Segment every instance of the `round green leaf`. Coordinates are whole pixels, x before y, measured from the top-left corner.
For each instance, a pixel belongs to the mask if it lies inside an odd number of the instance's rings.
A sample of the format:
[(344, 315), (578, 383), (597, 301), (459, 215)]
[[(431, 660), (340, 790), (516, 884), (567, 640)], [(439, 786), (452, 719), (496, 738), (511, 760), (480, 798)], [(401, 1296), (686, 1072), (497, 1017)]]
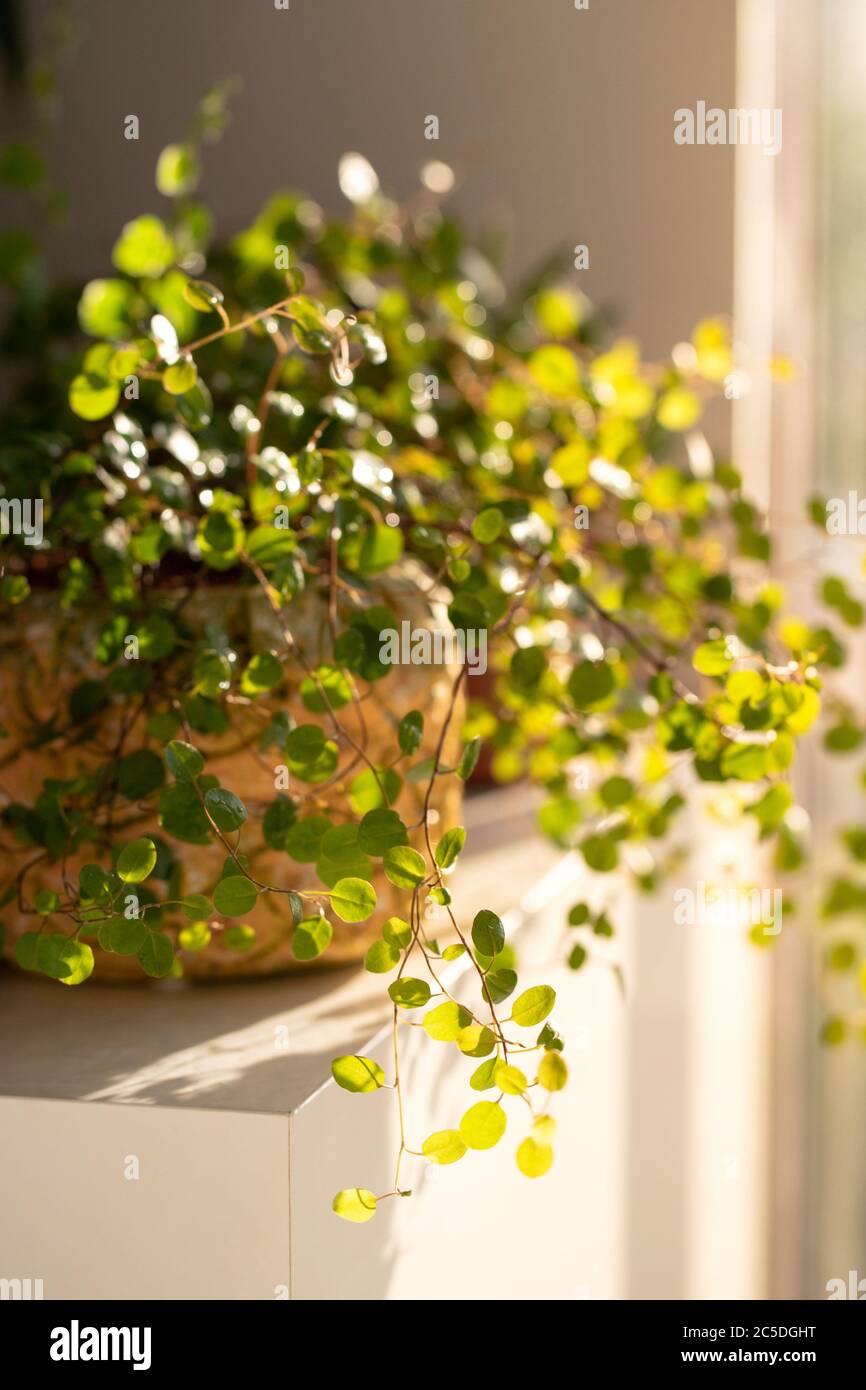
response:
[(552, 987), (543, 985), (533, 987), (523, 992), (515, 1001), (512, 1007), (512, 1019), (520, 1027), (530, 1027), (542, 1022), (550, 1013), (554, 1006), (556, 995)]
[(190, 951), (198, 951), (203, 949), (212, 941), (212, 933), (205, 921), (199, 921), (181, 929), (178, 934), (178, 944), (182, 949)]
[(693, 658), (693, 664), (696, 670), (703, 674), (710, 676), (722, 676), (728, 672), (734, 660), (734, 650), (728, 637), (724, 637), (699, 645), (695, 651)]
[(486, 987), (494, 1004), (501, 1002), (512, 994), (518, 981), (518, 976), (514, 970), (506, 968), (489, 971), (485, 977)]
[(187, 894), (181, 904), (181, 909), (185, 916), (194, 922), (205, 921), (212, 915), (212, 904), (206, 896), (201, 894)]
[(83, 373), (74, 377), (69, 388), (69, 403), (72, 410), (77, 416), (86, 420), (98, 420), (103, 418), (114, 410), (120, 398), (120, 384), (91, 373)]
[(401, 953), (397, 947), (386, 940), (381, 940), (372, 944), (366, 952), (364, 962), (366, 970), (372, 973), (388, 973), (400, 963)]
[(473, 1073), (470, 1079), (470, 1085), (472, 1089), (479, 1091), (490, 1089), (495, 1085), (495, 1077), (496, 1069), (499, 1064), (497, 1057), (493, 1057), (483, 1062)]
[(377, 899), (375, 891), (371, 884), (357, 877), (347, 877), (339, 880), (334, 887), (330, 896), (331, 905), (338, 916), (345, 922), (353, 923), (366, 921), (376, 909)]
[(363, 1223), (369, 1221), (375, 1214), (377, 1206), (377, 1200), (373, 1193), (366, 1189), (355, 1188), (342, 1190), (333, 1198), (332, 1209), (338, 1216), (348, 1221), (356, 1223)]
[(325, 916), (305, 918), (295, 927), (292, 939), (292, 952), (296, 960), (310, 960), (319, 957), (327, 948), (333, 938), (333, 927)]
[(370, 1058), (359, 1055), (345, 1055), (334, 1060), (331, 1067), (333, 1076), (338, 1085), (353, 1093), (369, 1093), (377, 1090), (384, 1084), (385, 1074), (380, 1065)]
[(231, 832), (239, 828), (247, 818), (247, 811), (242, 801), (232, 792), (223, 788), (212, 788), (205, 794), (205, 804), (210, 817), (219, 829), (224, 832)]
[(254, 694), (271, 689), (279, 683), (282, 678), (283, 672), (282, 664), (273, 652), (261, 652), (254, 656), (248, 664), (244, 671), (241, 684), (244, 693)]
[(503, 513), (497, 507), (488, 507), (481, 511), (472, 523), (471, 528), (472, 535), (479, 543), (488, 544), (496, 540), (501, 533), (504, 523)]
[(358, 833), (358, 845), (363, 852), (376, 856), (383, 856), (388, 850), (398, 846), (405, 846), (408, 842), (408, 835), (406, 827), (398, 814), (391, 809), (379, 808), (366, 813), (361, 822)]
[(451, 1164), (462, 1158), (467, 1151), (467, 1147), (459, 1132), (455, 1130), (442, 1130), (432, 1134), (425, 1139), (422, 1144), (422, 1151), (431, 1162), (441, 1165)]
[(188, 743), (178, 740), (171, 740), (165, 750), (165, 761), (170, 772), (178, 781), (194, 781), (203, 770), (204, 760), (198, 750)]
[(383, 857), (384, 872), (391, 883), (400, 888), (411, 889), (423, 883), (427, 873), (425, 861), (421, 854), (407, 846), (396, 846), (386, 851)]
[(566, 1084), (568, 1076), (568, 1068), (563, 1058), (556, 1052), (550, 1051), (545, 1053), (539, 1064), (537, 1077), (540, 1084), (548, 1091), (555, 1092), (563, 1089)]
[(138, 918), (128, 919), (121, 915), (112, 918), (108, 928), (107, 938), (110, 949), (119, 955), (138, 955), (145, 942), (148, 935), (148, 930), (145, 920)]
[(485, 957), (493, 958), (503, 949), (505, 942), (505, 930), (502, 922), (498, 915), (488, 910), (481, 910), (475, 916), (472, 926), (472, 939), (477, 951)]
[(418, 710), (412, 710), (402, 718), (398, 727), (398, 741), (401, 751), (405, 754), (410, 756), (416, 752), (421, 742), (423, 731), (423, 716)]
[(244, 874), (233, 874), (219, 881), (214, 891), (213, 900), (217, 912), (226, 917), (238, 917), (248, 914), (255, 905), (258, 896), (256, 888)]
[(456, 1041), (461, 1032), (471, 1024), (472, 1018), (470, 1011), (453, 1001), (447, 1001), (435, 1007), (427, 1013), (423, 1021), (423, 1026), (429, 1037), (437, 1041), (450, 1042)]
[(121, 852), (117, 861), (117, 871), (123, 881), (129, 883), (138, 883), (144, 881), (151, 873), (157, 862), (157, 850), (152, 840), (144, 836), (128, 843)]
[(435, 852), (435, 859), (438, 866), (443, 869), (451, 867), (456, 861), (464, 846), (466, 838), (466, 830), (462, 827), (454, 827), (446, 832), (437, 844)]
[(430, 988), (427, 982), (416, 978), (406, 977), (393, 982), (388, 988), (389, 995), (394, 1003), (400, 1007), (410, 1009), (422, 1006), (428, 1002), (430, 997)]
[(575, 667), (568, 680), (568, 690), (572, 700), (579, 709), (584, 709), (601, 702), (608, 698), (615, 688), (615, 680), (611, 668), (603, 662), (599, 664), (586, 660)]
[(516, 1160), (521, 1173), (530, 1178), (542, 1177), (552, 1166), (554, 1155), (552, 1147), (548, 1144), (540, 1142), (531, 1136), (521, 1142), (516, 1153)]
[(496, 1040), (492, 1031), (483, 1025), (473, 1023), (461, 1030), (456, 1040), (457, 1046), (464, 1055), (475, 1057), (485, 1057), (492, 1052), (496, 1044)]
[(249, 950), (256, 942), (256, 932), (252, 926), (244, 924), (234, 924), (223, 933), (222, 940), (229, 949), (239, 953)]
[(156, 978), (163, 978), (171, 972), (174, 961), (174, 953), (171, 940), (165, 933), (157, 931), (149, 931), (145, 940), (138, 953), (138, 959), (145, 972), (150, 976)]
[(401, 950), (408, 945), (412, 937), (412, 930), (409, 924), (399, 917), (393, 916), (387, 919), (382, 930), (385, 941)]
[(118, 787), (122, 795), (129, 800), (137, 800), (148, 795), (162, 786), (165, 779), (164, 767), (157, 753), (148, 748), (142, 748), (122, 758), (118, 766)]
[(493, 1147), (498, 1143), (505, 1131), (507, 1123), (505, 1113), (499, 1104), (488, 1101), (481, 1101), (472, 1106), (463, 1116), (460, 1122), (460, 1136), (467, 1147), (478, 1150), (485, 1150)]
[(196, 384), (198, 377), (196, 365), (191, 359), (182, 359), (170, 365), (164, 371), (162, 377), (162, 383), (165, 390), (172, 395), (182, 395), (193, 388)]
[(522, 1095), (528, 1087), (528, 1079), (521, 1069), (512, 1065), (501, 1062), (496, 1066), (494, 1077), (496, 1086), (505, 1094), (514, 1095)]

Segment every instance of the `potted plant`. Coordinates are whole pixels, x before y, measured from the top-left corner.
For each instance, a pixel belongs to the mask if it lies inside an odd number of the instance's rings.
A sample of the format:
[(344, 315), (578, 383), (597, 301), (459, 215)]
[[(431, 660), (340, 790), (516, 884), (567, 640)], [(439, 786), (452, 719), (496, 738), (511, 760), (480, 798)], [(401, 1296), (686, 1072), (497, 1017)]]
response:
[[(463, 919), (449, 879), (466, 840), (459, 802), (484, 741), (493, 777), (530, 777), (543, 788), (542, 829), (563, 847), (578, 846), (590, 872), (625, 872), (648, 890), (665, 870), (665, 839), (693, 784), (725, 783), (736, 791), (744, 820), (793, 868), (803, 856), (788, 778), (796, 742), (818, 715), (823, 669), (841, 661), (830, 630), (784, 617), (779, 590), (768, 579), (769, 537), (730, 463), (713, 460), (698, 425), (706, 402), (735, 366), (728, 325), (710, 319), (663, 365), (643, 365), (634, 343), (603, 347), (583, 297), (553, 273), (510, 301), (497, 272), (441, 209), (450, 171), (432, 164), (404, 207), (381, 193), (375, 173), (360, 155), (346, 156), (340, 186), (355, 205), (347, 221), (331, 221), (307, 197), (279, 193), (251, 226), (223, 245), (196, 197), (199, 131), (157, 163), (165, 210), (134, 218), (119, 232), (109, 273), (84, 285), (70, 332), (67, 294), (39, 284), (29, 246), (7, 238), (2, 272), (19, 293), (5, 349), (18, 359), (20, 386), (5, 410), (1, 472), (3, 890), (9, 960), (58, 982), (78, 986), (90, 977), (235, 976), (363, 957), (394, 1005), (395, 1055), (407, 1019), (474, 1060), (460, 1126), (427, 1137), (420, 1150), (437, 1164), (501, 1139), (514, 1096), (529, 1103), (516, 1163), (528, 1177), (542, 1176), (553, 1160), (550, 1097), (566, 1084), (549, 985), (523, 989), (500, 918), (491, 909)], [(569, 963), (579, 969), (609, 916), (576, 902), (570, 915)], [(386, 1065), (372, 1057), (335, 1058), (335, 1080), (351, 1092), (386, 1084)], [(472, 1008), (449, 997), (440, 963), (469, 953), (477, 989)], [(349, 1188), (334, 1199), (338, 1215), (365, 1222), (383, 1195)], [(859, 616), (844, 585), (827, 595), (847, 622)], [(851, 970), (860, 958), (851, 942), (835, 942), (835, 967)], [(435, 902), (449, 925), (432, 941), (424, 909)], [(843, 743), (854, 722), (842, 713), (829, 742)], [(473, 697), (473, 678), (489, 668), (485, 699)], [(399, 1067), (387, 1067), (402, 1107)]]

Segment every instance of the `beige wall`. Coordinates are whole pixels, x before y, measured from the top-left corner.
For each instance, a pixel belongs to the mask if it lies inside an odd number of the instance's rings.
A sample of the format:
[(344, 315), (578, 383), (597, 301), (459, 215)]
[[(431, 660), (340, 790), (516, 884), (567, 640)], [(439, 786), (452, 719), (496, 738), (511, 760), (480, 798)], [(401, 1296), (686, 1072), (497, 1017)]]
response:
[[(590, 265), (579, 281), (595, 302), (608, 304), (654, 353), (689, 331), (699, 313), (731, 309), (733, 150), (674, 146), (673, 109), (700, 99), (726, 107), (733, 101), (735, 0), (591, 0), (588, 11), (576, 11), (572, 0), (294, 0), (286, 13), (263, 0), (71, 0), (85, 20), (81, 53), (64, 75), (64, 107), (58, 145), (59, 172), (71, 187), (70, 221), (52, 247), (56, 266), (92, 274), (104, 269), (116, 230), (124, 219), (160, 204), (151, 182), (158, 149), (182, 133), (197, 96), (215, 78), (237, 72), (244, 80), (229, 133), (209, 155), (205, 187), (226, 232), (243, 224), (275, 186), (303, 187), (330, 209), (340, 209), (334, 171), (340, 152), (356, 147), (371, 159), (388, 187), (405, 194), (423, 160), (439, 155), (460, 171), (459, 203), (473, 227), (500, 227), (509, 237), (509, 274), (519, 273), (558, 246), (589, 245)], [(122, 139), (122, 119), (128, 112), (140, 115), (142, 135), (138, 145)], [(33, 28), (50, 7), (48, 0), (27, 0), (28, 23)], [(424, 116), (440, 118), (439, 144), (423, 139)]]

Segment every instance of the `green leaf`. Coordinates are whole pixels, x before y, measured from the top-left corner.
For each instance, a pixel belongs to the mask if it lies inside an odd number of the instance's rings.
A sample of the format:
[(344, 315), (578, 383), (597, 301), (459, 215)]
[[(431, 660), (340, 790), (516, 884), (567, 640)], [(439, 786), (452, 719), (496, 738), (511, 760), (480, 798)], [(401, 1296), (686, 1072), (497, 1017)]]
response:
[(378, 769), (378, 776), (368, 767), (351, 782), (349, 795), (350, 805), (356, 815), (362, 816), (369, 810), (393, 804), (399, 794), (402, 784), (399, 774), (389, 769)]
[(496, 1044), (496, 1040), (492, 1031), (484, 1025), (473, 1023), (462, 1029), (456, 1040), (459, 1049), (465, 1056), (482, 1057), (489, 1055), (493, 1050)]
[(374, 1194), (366, 1189), (355, 1188), (341, 1190), (333, 1199), (332, 1209), (337, 1215), (346, 1220), (355, 1223), (363, 1223), (369, 1221), (375, 1214), (377, 1206), (377, 1200)]
[(332, 1061), (331, 1069), (334, 1079), (342, 1088), (354, 1093), (368, 1093), (376, 1091), (384, 1084), (385, 1074), (381, 1066), (372, 1059), (359, 1055), (344, 1055)]
[(263, 836), (266, 844), (269, 848), (287, 852), (289, 834), (297, 819), (297, 812), (294, 802), (280, 794), (275, 801), (268, 807), (262, 822)]
[(245, 924), (234, 924), (223, 933), (222, 940), (228, 948), (238, 953), (251, 949), (256, 940), (256, 932), (252, 926)]
[(599, 795), (603, 803), (610, 808), (615, 808), (626, 804), (634, 794), (634, 786), (629, 778), (622, 776), (613, 776), (604, 780), (599, 789)]
[(161, 759), (152, 749), (142, 748), (123, 757), (118, 766), (118, 788), (122, 795), (129, 800), (138, 800), (161, 788), (165, 779), (165, 772)]
[(467, 1147), (457, 1130), (441, 1130), (433, 1133), (422, 1141), (422, 1151), (431, 1162), (441, 1165), (447, 1165), (455, 1162), (462, 1158), (467, 1151)]
[(471, 524), (471, 532), (475, 540), (483, 544), (489, 544), (496, 540), (502, 532), (504, 521), (503, 513), (497, 507), (488, 507), (481, 511)]
[(198, 279), (189, 279), (184, 283), (182, 292), (184, 300), (198, 311), (204, 313), (213, 311), (225, 299), (221, 290), (209, 282)]
[(181, 359), (166, 367), (162, 375), (162, 385), (169, 394), (179, 396), (184, 394), (190, 390), (197, 384), (198, 374), (196, 366), (192, 359)]
[(93, 902), (104, 905), (111, 899), (110, 880), (100, 865), (87, 863), (79, 870), (79, 887), (83, 896)]
[(408, 844), (408, 833), (405, 825), (399, 815), (391, 809), (379, 808), (366, 813), (361, 822), (358, 833), (358, 845), (363, 852), (376, 856), (383, 856), (389, 849)]
[(74, 377), (69, 387), (69, 404), (73, 412), (81, 418), (90, 421), (102, 419), (114, 410), (120, 398), (120, 387), (118, 383), (92, 373), (83, 373)]
[(722, 755), (721, 762), (721, 771), (725, 776), (745, 781), (758, 781), (768, 773), (768, 749), (759, 744), (740, 743), (728, 745)]
[(518, 976), (514, 970), (506, 968), (489, 971), (485, 977), (486, 987), (494, 1004), (501, 1002), (512, 994), (518, 981)]
[(586, 660), (575, 667), (568, 680), (568, 690), (571, 698), (577, 708), (582, 710), (600, 703), (608, 698), (615, 688), (615, 680), (611, 668), (604, 663), (596, 663)]
[(212, 914), (213, 909), (210, 900), (203, 894), (187, 894), (182, 901), (181, 909), (185, 916), (191, 920), (196, 922), (208, 919)]
[(37, 893), (35, 901), (35, 907), (38, 914), (46, 916), (54, 912), (59, 906), (60, 900), (58, 895), (54, 890), (43, 889)]
[(495, 1084), (495, 1074), (498, 1064), (498, 1058), (494, 1057), (482, 1063), (473, 1073), (470, 1079), (471, 1088), (478, 1091), (492, 1089)]
[(730, 669), (735, 657), (735, 649), (732, 645), (730, 637), (724, 637), (699, 645), (695, 651), (692, 660), (694, 668), (701, 673), (708, 676), (719, 676), (726, 675)]
[(485, 909), (478, 912), (473, 920), (472, 931), (472, 939), (477, 951), (483, 956), (493, 958), (503, 949), (505, 942), (505, 931), (503, 923), (497, 914)]
[(476, 767), (481, 747), (481, 738), (476, 736), (470, 740), (463, 751), (457, 770), (458, 777), (464, 782), (469, 779)]
[(570, 350), (560, 345), (545, 345), (537, 349), (530, 358), (528, 365), (530, 374), (543, 392), (554, 397), (570, 399), (580, 391), (580, 373), (578, 363)]
[(314, 713), (325, 713), (338, 710), (350, 702), (352, 698), (352, 686), (342, 671), (332, 667), (320, 666), (311, 677), (307, 677), (301, 682), (300, 692), (305, 708)]
[(331, 892), (330, 899), (334, 911), (343, 921), (351, 923), (366, 921), (373, 913), (377, 904), (377, 896), (371, 884), (357, 877), (346, 877), (338, 881)]
[(513, 1065), (499, 1062), (495, 1069), (494, 1078), (496, 1086), (505, 1094), (514, 1095), (522, 1095), (526, 1090), (529, 1083), (527, 1077), (521, 1069)]
[(513, 683), (523, 691), (533, 691), (540, 681), (546, 669), (546, 658), (541, 648), (534, 646), (519, 649), (512, 655), (510, 663), (510, 672)]
[(410, 1009), (421, 1007), (429, 1001), (430, 995), (430, 988), (427, 982), (416, 978), (404, 977), (392, 983), (388, 988), (389, 995), (393, 1002), (400, 1007)]
[(423, 716), (418, 710), (412, 710), (402, 718), (398, 727), (398, 741), (401, 751), (405, 754), (410, 756), (416, 752), (421, 743), (423, 732)]
[(530, 1027), (545, 1020), (554, 1007), (556, 995), (552, 987), (543, 985), (533, 987), (525, 991), (516, 999), (512, 1008), (512, 1017), (515, 1023), (522, 1027)]
[(213, 821), (220, 830), (227, 833), (237, 829), (247, 820), (247, 811), (242, 801), (232, 792), (224, 788), (212, 788), (205, 794), (205, 805), (208, 813)]
[(174, 953), (171, 941), (165, 933), (156, 931), (149, 931), (145, 940), (138, 953), (138, 960), (145, 972), (150, 976), (156, 978), (163, 978), (171, 972), (174, 961)]
[(552, 1146), (540, 1142), (530, 1135), (521, 1142), (516, 1152), (516, 1161), (521, 1172), (529, 1178), (537, 1178), (543, 1176), (551, 1168), (554, 1157)]
[(440, 868), (447, 869), (455, 863), (464, 846), (466, 839), (466, 830), (462, 827), (454, 827), (446, 832), (437, 844), (435, 852), (435, 861)]
[(116, 267), (133, 278), (140, 277), (155, 278), (163, 274), (174, 261), (175, 255), (173, 243), (164, 225), (158, 217), (145, 215), (127, 223), (113, 249), (112, 260)]
[(431, 1009), (424, 1017), (423, 1026), (429, 1037), (434, 1040), (446, 1042), (455, 1042), (462, 1030), (469, 1026), (472, 1020), (472, 1016), (469, 1010), (453, 1001), (447, 1001)]
[(108, 925), (107, 936), (109, 948), (114, 952), (121, 955), (138, 955), (145, 943), (149, 933), (146, 923), (141, 917), (128, 919), (123, 916), (114, 916)]
[(427, 872), (425, 861), (421, 854), (407, 846), (395, 846), (387, 851), (383, 858), (384, 872), (391, 883), (400, 888), (411, 889), (424, 882)]
[(195, 147), (187, 142), (167, 145), (160, 153), (156, 167), (155, 180), (158, 191), (166, 197), (177, 197), (191, 193), (196, 186), (199, 175), (199, 163)]
[(364, 962), (366, 970), (372, 973), (388, 973), (400, 963), (401, 953), (397, 947), (386, 940), (379, 940), (370, 946), (365, 955)]
[(588, 952), (584, 946), (577, 944), (572, 949), (568, 958), (568, 964), (571, 969), (576, 970), (580, 969), (585, 963), (588, 957)]
[(258, 895), (257, 889), (244, 874), (233, 874), (228, 877), (221, 879), (214, 891), (213, 898), (215, 910), (225, 917), (237, 917), (247, 915), (255, 905)]
[(537, 1075), (540, 1085), (550, 1092), (555, 1092), (563, 1089), (567, 1082), (568, 1074), (568, 1069), (564, 1059), (555, 1051), (546, 1051), (540, 1062)]
[(610, 872), (617, 868), (618, 862), (618, 851), (616, 841), (609, 835), (592, 835), (581, 843), (580, 849), (588, 866), (596, 872)]
[(40, 934), (36, 932), (28, 932), (20, 936), (15, 943), (14, 953), (16, 962), (22, 970), (35, 971), (39, 968), (37, 963), (40, 940)]
[(196, 952), (205, 948), (212, 941), (212, 934), (205, 921), (198, 921), (187, 927), (181, 928), (178, 934), (178, 944), (182, 949)]
[(320, 916), (303, 919), (295, 928), (292, 940), (292, 951), (294, 958), (303, 961), (317, 958), (328, 948), (333, 936), (333, 927), (326, 917)]
[(145, 836), (128, 843), (121, 852), (117, 861), (117, 871), (123, 881), (129, 883), (142, 883), (150, 874), (157, 863), (157, 850), (152, 840)]
[(190, 744), (177, 740), (171, 740), (165, 750), (165, 762), (172, 775), (180, 781), (193, 782), (203, 771), (204, 761), (201, 754)]
[(488, 1101), (481, 1101), (469, 1108), (461, 1119), (459, 1128), (462, 1141), (470, 1148), (477, 1150), (484, 1150), (494, 1147), (505, 1133), (507, 1121), (504, 1111), (499, 1104)]
[(412, 937), (412, 930), (409, 924), (399, 917), (393, 916), (387, 919), (383, 927), (383, 936), (388, 943), (402, 950), (408, 945)]
[(71, 938), (65, 938), (63, 943), (58, 949), (58, 960), (62, 962), (64, 973), (59, 977), (61, 983), (70, 987), (82, 983), (93, 973), (94, 959), (91, 947), (85, 943)]
[(254, 656), (245, 668), (240, 686), (244, 694), (257, 694), (274, 687), (281, 681), (283, 674), (282, 664), (273, 652), (261, 652)]

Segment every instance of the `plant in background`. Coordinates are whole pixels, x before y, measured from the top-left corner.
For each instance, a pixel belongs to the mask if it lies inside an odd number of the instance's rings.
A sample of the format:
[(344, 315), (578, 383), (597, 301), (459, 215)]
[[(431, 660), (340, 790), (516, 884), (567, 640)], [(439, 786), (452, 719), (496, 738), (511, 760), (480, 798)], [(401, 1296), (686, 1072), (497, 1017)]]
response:
[[(394, 1087), (401, 1131), (393, 1193), (405, 1151), (444, 1165), (501, 1140), (510, 1116), (527, 1120), (515, 1157), (526, 1176), (542, 1176), (553, 1160), (550, 1099), (568, 1079), (549, 985), (522, 986), (500, 916), (488, 909), (465, 922), (449, 879), (466, 842), (454, 791), (473, 774), (482, 747), (498, 782), (530, 777), (543, 790), (539, 824), (558, 845), (577, 848), (594, 875), (624, 873), (649, 892), (675, 857), (667, 836), (699, 782), (726, 785), (757, 839), (773, 844), (779, 873), (799, 867), (804, 853), (789, 779), (796, 743), (818, 717), (823, 671), (844, 661), (836, 633), (784, 615), (782, 591), (768, 578), (769, 538), (731, 463), (713, 458), (698, 422), (735, 365), (726, 323), (707, 319), (669, 363), (646, 365), (629, 339), (600, 347), (598, 322), (570, 285), (547, 273), (510, 301), (493, 266), (440, 209), (447, 169), (428, 165), (418, 194), (402, 208), (384, 196), (366, 159), (347, 155), (339, 179), (355, 210), (347, 221), (330, 221), (310, 199), (283, 192), (227, 244), (212, 243), (211, 216), (195, 197), (202, 133), (223, 120), (220, 93), (210, 93), (190, 138), (160, 155), (156, 183), (169, 206), (128, 221), (112, 249), (113, 269), (81, 290), (76, 319), (91, 342), (82, 352), (66, 293), (44, 286), (32, 246), (11, 234), (1, 247), (3, 276), (18, 292), (4, 347), (18, 361), (20, 385), (5, 412), (0, 468), (4, 695), (16, 712), (3, 729), (6, 948), (22, 968), (74, 986), (118, 959), (155, 978), (195, 973), (198, 959), (318, 960), (345, 933), (364, 930), (365, 968), (380, 975), (393, 1007), (393, 1057), (337, 1057), (333, 1077), (351, 1093)], [(400, 1038), (409, 1023), (470, 1059), (466, 1113), (412, 1149), (400, 1077)], [(445, 633), (483, 646), (494, 680), (476, 697), (466, 660), (427, 665), (422, 653)], [(581, 902), (568, 915), (569, 963), (579, 969), (612, 920)], [(381, 1197), (355, 1187), (337, 1195), (333, 1210), (353, 1222), (371, 1218)], [(827, 746), (850, 750), (863, 739), (854, 717), (837, 705)], [(825, 910), (863, 909), (866, 890), (838, 877)], [(851, 624), (863, 614), (838, 580), (823, 596)], [(853, 971), (863, 952), (847, 938), (831, 946), (833, 970)], [(409, 622), (409, 665), (393, 665), (393, 635)], [(463, 956), (473, 989), (451, 988), (450, 962)], [(863, 860), (862, 831), (849, 832), (848, 848)]]

